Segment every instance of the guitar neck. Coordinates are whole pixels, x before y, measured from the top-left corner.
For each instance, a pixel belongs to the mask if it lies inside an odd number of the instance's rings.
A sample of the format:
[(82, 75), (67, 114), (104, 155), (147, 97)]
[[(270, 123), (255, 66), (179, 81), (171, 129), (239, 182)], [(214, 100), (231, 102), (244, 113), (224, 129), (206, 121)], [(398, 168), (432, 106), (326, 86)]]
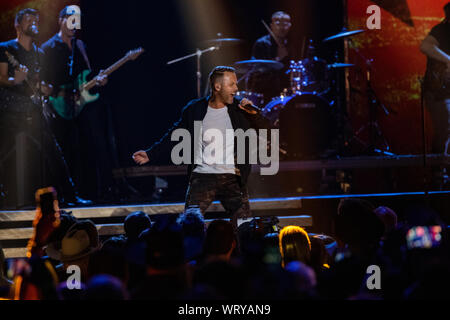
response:
[[(124, 56), (119, 60), (102, 72), (103, 73), (101, 74), (108, 75), (120, 68), (120, 67), (128, 61), (128, 56)], [(85, 85), (85, 89), (88, 90), (92, 88), (96, 85), (96, 82), (95, 78), (91, 80)]]
[[(12, 55), (7, 51), (5, 51), (5, 53), (9, 61), (14, 68), (18, 68), (20, 67), (20, 63), (15, 59), (13, 55)], [(29, 87), (32, 91), (32, 95), (34, 95), (36, 92), (35, 88), (33, 87), (33, 83), (26, 77), (24, 81)]]

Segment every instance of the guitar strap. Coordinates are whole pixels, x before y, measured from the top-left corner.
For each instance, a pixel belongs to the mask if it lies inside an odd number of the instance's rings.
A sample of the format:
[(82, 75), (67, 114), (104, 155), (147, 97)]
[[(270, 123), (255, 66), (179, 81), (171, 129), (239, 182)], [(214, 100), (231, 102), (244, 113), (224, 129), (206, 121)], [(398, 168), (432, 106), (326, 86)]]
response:
[(85, 47), (83, 42), (79, 39), (77, 39), (76, 43), (78, 48), (82, 54), (86, 64), (87, 65), (89, 70), (92, 71), (89, 60), (87, 56)]

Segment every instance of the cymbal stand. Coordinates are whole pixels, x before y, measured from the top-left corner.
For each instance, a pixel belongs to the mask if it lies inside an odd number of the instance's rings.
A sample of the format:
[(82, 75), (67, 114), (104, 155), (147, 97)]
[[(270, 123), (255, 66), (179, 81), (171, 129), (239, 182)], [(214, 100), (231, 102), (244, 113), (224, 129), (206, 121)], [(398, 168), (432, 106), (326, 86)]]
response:
[[(371, 81), (372, 67), (373, 59), (366, 59), (356, 47), (355, 48), (356, 53), (365, 61), (367, 67), (366, 74), (366, 92), (369, 111), (369, 122), (360, 127), (353, 137), (359, 141), (359, 142), (366, 145), (365, 153), (389, 156), (394, 156), (395, 154), (390, 151), (390, 147), (379, 125), (377, 117), (379, 106), (387, 117), (393, 110), (387, 107), (381, 102), (372, 86)], [(366, 128), (369, 132), (369, 142), (367, 145), (358, 137)], [(377, 149), (377, 139), (381, 139), (382, 143), (382, 147)]]
[(176, 59), (167, 62), (167, 65), (173, 64), (192, 57), (197, 57), (197, 68), (196, 72), (197, 84), (197, 95), (199, 99), (201, 96), (201, 75), (202, 77), (201, 70), (201, 57), (204, 53), (216, 50), (219, 50), (220, 47), (217, 46), (213, 46), (208, 48), (207, 49), (201, 50), (197, 48), (196, 52)]

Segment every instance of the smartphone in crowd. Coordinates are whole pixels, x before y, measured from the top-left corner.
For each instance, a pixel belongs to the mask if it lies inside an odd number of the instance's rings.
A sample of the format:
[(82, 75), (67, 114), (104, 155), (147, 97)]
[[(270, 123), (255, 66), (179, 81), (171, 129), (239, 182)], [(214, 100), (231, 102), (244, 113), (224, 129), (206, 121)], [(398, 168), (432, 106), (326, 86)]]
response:
[(441, 242), (442, 238), (442, 228), (438, 224), (434, 226), (416, 226), (409, 229), (406, 236), (407, 245), (408, 249), (422, 248), (426, 249), (429, 248), (433, 248), (439, 246)]

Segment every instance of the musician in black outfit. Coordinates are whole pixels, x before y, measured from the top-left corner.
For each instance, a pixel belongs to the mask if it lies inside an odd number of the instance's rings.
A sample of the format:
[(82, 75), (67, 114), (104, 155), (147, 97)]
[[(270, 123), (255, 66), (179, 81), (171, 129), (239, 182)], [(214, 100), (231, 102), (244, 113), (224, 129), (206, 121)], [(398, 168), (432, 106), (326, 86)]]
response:
[[(73, 119), (66, 119), (62, 117), (51, 107), (49, 111), (52, 115), (51, 120), (52, 129), (59, 142), (75, 182), (83, 196), (88, 196), (97, 199), (101, 197), (99, 189), (108, 189), (99, 185), (102, 183), (112, 185), (112, 167), (109, 161), (103, 161), (99, 158), (98, 154), (107, 143), (107, 139), (100, 133), (95, 130), (99, 124), (93, 115), (102, 105), (99, 101), (86, 105), (78, 116), (74, 115)], [(44, 56), (41, 78), (53, 86), (52, 96), (60, 95), (62, 85), (68, 86), (70, 89), (65, 90), (67, 104), (73, 109), (73, 101), (71, 97), (72, 89), (76, 87), (76, 79), (83, 70), (92, 70), (86, 51), (85, 44), (80, 39), (76, 39), (76, 29), (70, 29), (67, 22), (69, 17), (74, 14), (69, 5), (60, 11), (59, 20), (60, 31), (41, 46)], [(107, 76), (100, 73), (96, 78), (97, 86), (104, 86), (107, 82)], [(107, 158), (111, 157), (101, 154)]]
[[(236, 143), (233, 139), (227, 140), (225, 144), (216, 148), (226, 147), (221, 154), (228, 159), (234, 159), (234, 163), (217, 163), (213, 161), (209, 163), (203, 156), (198, 162), (194, 150), (197, 146), (202, 152), (214, 145), (215, 140), (205, 134), (195, 135), (195, 121), (200, 121), (204, 134), (209, 129), (220, 130), (224, 136), (227, 129), (233, 130), (240, 129), (246, 131), (251, 128), (269, 128), (268, 122), (260, 114), (248, 107), (251, 102), (246, 99), (239, 101), (234, 97), (238, 90), (235, 71), (232, 67), (217, 66), (210, 74), (211, 95), (189, 102), (183, 109), (181, 117), (163, 137), (148, 149), (138, 151), (133, 154), (134, 161), (141, 165), (171, 152), (169, 148), (172, 133), (177, 129), (181, 128), (187, 130), (190, 134), (191, 152), (189, 156), (191, 162), (188, 167), (189, 185), (186, 195), (185, 207), (198, 206), (203, 214), (214, 200), (219, 200), (231, 218), (234, 227), (237, 228), (237, 218), (250, 216), (250, 211), (247, 187), (247, 180), (250, 173), (251, 165), (249, 161), (249, 154), (255, 150), (247, 141), (245, 149), (245, 163), (236, 163), (237, 157), (243, 156), (237, 154), (238, 150)], [(214, 153), (220, 152), (214, 149)]]
[(272, 34), (268, 34), (258, 39), (254, 44), (252, 50), (252, 59), (274, 60), (283, 63), (283, 68), (270, 74), (263, 74), (263, 75), (256, 73), (250, 78), (249, 83), (250, 88), (255, 91), (264, 93), (265, 96), (272, 97), (277, 96), (281, 93), (283, 89), (289, 87), (289, 78), (285, 73), (289, 66), (292, 55), (293, 48), (288, 39), (289, 34), (292, 23), (290, 15), (282, 11), (278, 11), (272, 14), (270, 28)]
[[(439, 81), (450, 77), (450, 2), (444, 6), (445, 17), (443, 21), (432, 28), (430, 32), (423, 41), (420, 48), (423, 53), (427, 56), (427, 68), (425, 76), (424, 93), (426, 104), (431, 116), (434, 129), (434, 136), (432, 146), (432, 152), (449, 154), (450, 120), (450, 82), (444, 89)], [(440, 65), (441, 73), (435, 68)]]
[[(39, 76), (43, 53), (34, 42), (38, 34), (39, 14), (35, 9), (27, 8), (18, 12), (15, 18), (15, 27), (18, 37), (0, 44), (0, 156), (0, 180), (5, 184), (4, 189), (8, 196), (7, 205), (12, 205), (14, 196), (16, 194), (16, 205), (34, 205), (34, 191), (43, 184), (56, 186), (60, 196), (64, 196), (67, 201), (76, 201), (76, 193), (66, 165), (56, 142), (43, 116), (43, 97), (51, 93), (51, 86), (41, 81)], [(25, 170), (25, 168), (14, 168), (21, 160), (16, 152), (21, 149), (25, 150), (26, 166), (27, 174), (22, 178), (14, 173)], [(19, 203), (18, 194), (13, 191), (17, 188), (24, 189), (26, 203)]]
[[(270, 28), (273, 34), (274, 35), (268, 34), (258, 39), (255, 43), (252, 50), (252, 57), (255, 59), (264, 59), (280, 61), (285, 64), (289, 63), (290, 51), (288, 37), (291, 26), (291, 18), (286, 12), (278, 11), (272, 15), (271, 20)], [(277, 38), (275, 40), (273, 36)]]

